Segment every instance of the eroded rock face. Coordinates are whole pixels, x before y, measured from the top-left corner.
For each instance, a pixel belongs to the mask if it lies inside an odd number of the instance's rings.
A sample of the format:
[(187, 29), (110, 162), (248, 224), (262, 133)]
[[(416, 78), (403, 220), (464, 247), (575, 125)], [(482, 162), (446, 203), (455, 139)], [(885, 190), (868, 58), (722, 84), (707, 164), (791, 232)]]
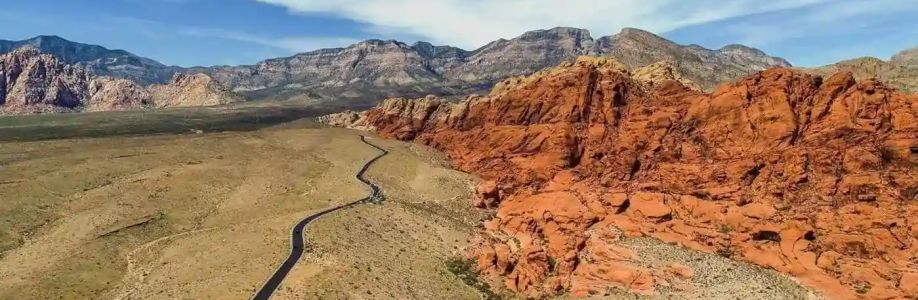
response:
[(153, 107), (218, 105), (239, 99), (204, 74), (176, 75), (172, 84), (143, 87), (129, 80), (94, 75), (83, 67), (62, 63), (53, 55), (40, 53), (36, 48), (26, 47), (0, 56), (0, 114), (22, 114), (139, 109)]
[(177, 107), (200, 106), (210, 106), (219, 105), (242, 101), (241, 98), (230, 92), (221, 85), (205, 74), (187, 74), (179, 73), (174, 75), (170, 84), (164, 85), (154, 85), (149, 88), (153, 96), (154, 102), (157, 107)]
[(701, 91), (703, 88), (699, 85), (693, 82), (680, 73), (680, 71), (670, 62), (666, 61), (662, 61), (656, 63), (637, 68), (633, 72), (633, 78), (636, 79), (646, 86), (655, 86), (670, 81), (676, 81), (685, 86), (697, 91)]
[(153, 102), (153, 98), (148, 90), (138, 85), (132, 81), (124, 79), (116, 79), (108, 77), (96, 77), (90, 82), (89, 89), (90, 98), (84, 104), (86, 111), (101, 111), (124, 110), (143, 108), (152, 106)]
[(874, 80), (857, 81), (849, 72), (822, 78), (783, 68), (761, 71), (706, 95), (686, 87), (672, 79), (648, 85), (609, 61), (591, 57), (528, 77), (508, 79), (489, 95), (454, 103), (428, 98), (415, 101), (394, 99), (364, 114), (362, 124), (384, 136), (419, 142), (441, 149), (451, 157), (458, 168), (479, 175), (488, 182), (479, 189), (477, 203), (483, 207), (497, 205), (496, 216), (485, 224), (489, 238), (476, 250), (480, 272), (503, 280), (507, 287), (530, 296), (553, 294), (568, 288), (578, 296), (616, 286), (651, 294), (656, 286), (674, 279), (627, 262), (633, 254), (615, 245), (616, 235), (645, 235), (750, 262), (790, 274), (833, 298), (878, 298), (915, 297), (914, 275), (918, 270), (918, 227), (911, 220), (918, 210), (918, 96), (899, 93)]
[[(92, 96), (89, 89), (92, 77), (87, 71), (81, 68), (59, 63), (53, 56), (39, 53), (35, 48), (23, 48), (0, 56), (0, 99), (0, 112), (7, 113), (17, 113), (59, 112), (79, 110), (84, 105), (84, 101)], [(95, 82), (96, 86), (104, 86), (105, 82)]]
[(138, 56), (123, 50), (114, 50), (95, 45), (83, 44), (67, 40), (57, 36), (36, 36), (36, 37), (20, 41), (12, 41), (0, 40), (0, 54), (5, 54), (23, 47), (29, 47), (37, 49), (43, 53), (50, 54), (56, 57), (62, 63), (81, 67), (90, 71), (96, 75), (130, 80), (141, 85), (160, 83), (167, 83), (171, 75), (181, 69), (177, 67), (166, 66), (151, 59)]
[(827, 76), (840, 72), (851, 72), (857, 80), (878, 79), (888, 86), (898, 89), (903, 92), (918, 93), (918, 48), (912, 48), (900, 52), (893, 56), (888, 62), (874, 57), (864, 57), (841, 61), (833, 64), (806, 70), (820, 75)]
[(918, 47), (915, 47), (901, 51), (891, 57), (890, 62), (891, 63), (896, 65), (918, 67)]

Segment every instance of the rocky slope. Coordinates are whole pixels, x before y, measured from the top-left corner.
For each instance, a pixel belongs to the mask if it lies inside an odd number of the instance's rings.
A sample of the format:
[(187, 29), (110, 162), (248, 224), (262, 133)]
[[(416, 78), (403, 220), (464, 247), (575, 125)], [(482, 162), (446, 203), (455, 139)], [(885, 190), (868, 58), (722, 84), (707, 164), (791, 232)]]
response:
[(176, 75), (176, 79), (168, 85), (156, 85), (146, 88), (128, 80), (95, 75), (84, 67), (64, 63), (51, 54), (44, 54), (34, 47), (24, 47), (0, 56), (0, 114), (23, 114), (136, 109), (151, 107), (215, 105), (231, 101), (238, 101), (238, 97), (226, 91), (204, 75)]
[(646, 235), (761, 265), (790, 274), (834, 299), (918, 297), (918, 226), (911, 220), (918, 210), (918, 96), (899, 93), (875, 80), (856, 80), (850, 72), (821, 77), (783, 68), (758, 72), (707, 94), (692, 90), (673, 80), (648, 81), (635, 79), (620, 63), (607, 59), (586, 58), (524, 78), (509, 79), (497, 85), (490, 95), (452, 103), (432, 97), (417, 100), (391, 99), (368, 111), (327, 117), (323, 120), (375, 130), (382, 136), (415, 141), (441, 149), (463, 170), (476, 174), (488, 182), (478, 187), (476, 206), (496, 209), (496, 216), (485, 224), (487, 232), (475, 254), (480, 272), (514, 290), (533, 297), (569, 291), (578, 296), (619, 288), (652, 295), (657, 288), (675, 288), (662, 271), (641, 267), (629, 252), (615, 245), (621, 235)]
[(896, 65), (912, 67), (918, 67), (918, 47), (915, 47), (901, 51), (890, 58), (890, 63)]
[(696, 45), (682, 46), (643, 30), (627, 29), (613, 36), (593, 39), (587, 30), (572, 28), (556, 28), (529, 32), (512, 39), (495, 41), (471, 52), (448, 46), (436, 46), (421, 42), (409, 45), (396, 41), (368, 40), (346, 48), (326, 49), (300, 54), (290, 57), (267, 60), (256, 65), (196, 69), (196, 71), (206, 73), (235, 90), (267, 95), (288, 94), (292, 96), (308, 91), (322, 97), (337, 98), (359, 98), (375, 104), (379, 96), (403, 96), (434, 94), (462, 94), (482, 90), (509, 76), (527, 75), (582, 55), (606, 55), (616, 57), (630, 68), (636, 68), (668, 60), (677, 71), (706, 90), (713, 88), (716, 84), (774, 66), (790, 66), (785, 60), (768, 56), (759, 50), (737, 45), (728, 46), (718, 50), (705, 49)]
[(159, 85), (153, 85), (149, 87), (152, 95), (153, 102), (156, 107), (176, 107), (199, 106), (211, 106), (239, 102), (243, 99), (229, 91), (210, 77), (204, 74), (192, 74), (176, 73), (169, 84)]
[(164, 65), (154, 60), (138, 56), (123, 50), (112, 50), (99, 46), (79, 43), (70, 41), (57, 36), (38, 36), (30, 39), (19, 41), (12, 41), (0, 40), (0, 54), (8, 53), (20, 48), (28, 46), (54, 56), (63, 63), (84, 67), (97, 75), (106, 76), (130, 80), (142, 85), (158, 83), (168, 83), (173, 74), (181, 69)]
[(913, 93), (918, 92), (918, 48), (913, 48), (899, 52), (888, 61), (872, 57), (864, 57), (842, 61), (834, 64), (812, 69), (807, 71), (824, 76), (838, 72), (849, 72), (853, 73), (856, 79), (863, 79), (876, 78), (893, 87), (905, 92), (909, 92)]

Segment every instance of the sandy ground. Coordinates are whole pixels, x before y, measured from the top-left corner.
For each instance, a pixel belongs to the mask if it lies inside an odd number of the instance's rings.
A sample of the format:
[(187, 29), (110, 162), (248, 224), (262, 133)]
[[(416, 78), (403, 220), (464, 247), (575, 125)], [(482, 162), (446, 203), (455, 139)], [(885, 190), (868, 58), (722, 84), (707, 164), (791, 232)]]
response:
[(319, 220), (308, 228), (306, 236), (308, 245), (313, 249), (293, 271), (279, 289), (277, 299), (439, 299), (447, 296), (456, 299), (481, 299), (480, 292), (466, 285), (448, 270), (445, 262), (457, 256), (468, 244), (468, 240), (483, 216), (471, 208), (470, 203), (472, 179), (469, 175), (444, 167), (433, 153), (414, 145), (378, 139), (368, 140), (391, 151), (370, 168), (367, 176), (384, 190), (387, 200), (381, 204), (372, 204), (355, 207)]
[[(618, 245), (637, 253), (636, 265), (655, 270), (665, 270), (673, 266), (684, 266), (692, 270), (689, 276), (677, 286), (655, 286), (656, 293), (652, 295), (638, 295), (619, 289), (611, 289), (602, 295), (591, 296), (584, 299), (709, 299), (777, 300), (824, 299), (811, 290), (801, 286), (798, 282), (785, 274), (729, 259), (718, 255), (693, 250), (666, 243), (650, 237), (640, 237), (638, 238), (622, 238)], [(567, 296), (560, 299), (573, 299)]]
[[(242, 133), (193, 134), (0, 143), (0, 283), (0, 299), (107, 298), (167, 299), (184, 298), (207, 299), (248, 298), (288, 253), (288, 228), (305, 214), (363, 197), (367, 190), (352, 177), (361, 164), (374, 155), (374, 150), (361, 143), (354, 131), (331, 129), (294, 129), (281, 127)], [(422, 163), (405, 148), (396, 148), (389, 164), (408, 166), (404, 169), (414, 173)], [(389, 180), (431, 187), (438, 176), (419, 178), (389, 178)], [(304, 273), (295, 273), (289, 286), (305, 288), (313, 279)], [(358, 225), (349, 225), (325, 238), (343, 242)], [(384, 211), (391, 206), (357, 208), (344, 214), (358, 216), (363, 211)], [(342, 225), (346, 218), (315, 226), (321, 236), (321, 228)], [(455, 240), (466, 241), (468, 230), (456, 233)], [(416, 226), (430, 220), (414, 220)]]

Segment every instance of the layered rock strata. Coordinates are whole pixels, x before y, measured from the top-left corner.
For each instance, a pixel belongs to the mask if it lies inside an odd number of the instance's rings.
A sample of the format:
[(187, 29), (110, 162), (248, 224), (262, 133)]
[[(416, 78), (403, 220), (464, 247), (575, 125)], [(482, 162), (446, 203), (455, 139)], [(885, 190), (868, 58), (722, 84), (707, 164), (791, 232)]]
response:
[(888, 299), (918, 296), (918, 227), (913, 220), (918, 211), (918, 96), (900, 93), (874, 80), (856, 80), (850, 72), (821, 77), (783, 68), (769, 69), (719, 87), (710, 95), (691, 89), (676, 80), (641, 81), (610, 59), (583, 58), (527, 77), (509, 79), (498, 84), (490, 94), (452, 103), (431, 97), (415, 100), (391, 99), (366, 112), (327, 117), (328, 121), (344, 126), (356, 124), (386, 137), (415, 141), (444, 151), (459, 169), (476, 174), (486, 181), (477, 190), (476, 206), (496, 209), (495, 217), (485, 223), (486, 235), (475, 252), (480, 273), (499, 279), (509, 288), (534, 298), (567, 290), (578, 296), (618, 287), (646, 294), (671, 283), (663, 270), (647, 270), (628, 262), (632, 254), (614, 244), (620, 235), (644, 235), (745, 261), (789, 274), (832, 298)]

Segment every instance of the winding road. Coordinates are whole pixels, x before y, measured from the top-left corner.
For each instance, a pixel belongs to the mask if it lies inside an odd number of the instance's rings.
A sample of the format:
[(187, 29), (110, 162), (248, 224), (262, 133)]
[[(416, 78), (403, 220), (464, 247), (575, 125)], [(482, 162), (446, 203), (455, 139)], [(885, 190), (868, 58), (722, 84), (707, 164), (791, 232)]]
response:
[(322, 216), (332, 212), (368, 202), (379, 202), (383, 200), (383, 196), (379, 187), (364, 178), (364, 174), (372, 164), (380, 158), (388, 154), (387, 151), (367, 141), (365, 136), (360, 136), (362, 142), (380, 151), (380, 154), (365, 163), (361, 169), (355, 174), (357, 179), (371, 188), (371, 194), (365, 198), (346, 204), (335, 207), (307, 216), (295, 225), (291, 231), (291, 251), (288, 257), (269, 279), (265, 283), (262, 287), (252, 298), (254, 300), (268, 300), (273, 294), (304, 253), (305, 249), (303, 236), (303, 232), (306, 225)]

